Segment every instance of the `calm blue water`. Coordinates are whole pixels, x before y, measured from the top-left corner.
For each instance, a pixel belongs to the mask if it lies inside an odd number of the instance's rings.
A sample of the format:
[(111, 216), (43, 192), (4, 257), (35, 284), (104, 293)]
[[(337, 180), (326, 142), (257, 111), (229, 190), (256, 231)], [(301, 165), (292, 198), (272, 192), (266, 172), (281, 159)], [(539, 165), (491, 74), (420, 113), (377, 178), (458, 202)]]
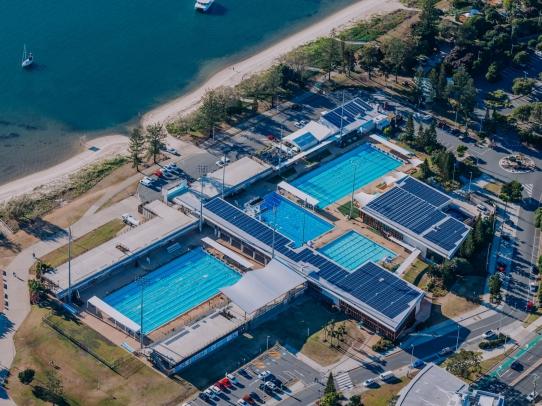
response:
[[(137, 118), (139, 114), (197, 85), (199, 81), (229, 63), (242, 58), (328, 15), (355, 0), (216, 0), (210, 14), (202, 15), (193, 10), (194, 0), (163, 0), (158, 2), (149, 0), (3, 0), (0, 4), (0, 26), (2, 30), (0, 42), (0, 182), (29, 172), (64, 159), (77, 148), (80, 136), (111, 129), (123, 129), (121, 125)], [(34, 53), (36, 63), (32, 71), (22, 71), (20, 64), (24, 44)]]
[(352, 192), (352, 183), (356, 184), (353, 188), (358, 189), (402, 165), (401, 161), (387, 155), (368, 144), (363, 144), (353, 150), (323, 165), (291, 182), (297, 188), (319, 200), (319, 207), (323, 208), (343, 198)]
[(262, 206), (265, 209), (261, 215), (261, 219), (268, 224), (272, 226), (276, 225), (276, 230), (285, 236), (293, 240), (296, 247), (300, 246), (307, 241), (312, 240), (334, 228), (332, 224), (276, 193), (272, 192), (264, 197), (264, 202)]
[[(232, 285), (242, 277), (226, 265), (205, 252), (201, 248), (197, 248), (154, 271), (145, 277), (148, 284), (144, 291), (144, 315), (143, 332), (147, 333), (174, 319), (180, 315), (217, 294), (220, 288)], [(136, 323), (140, 324), (140, 285), (135, 281), (110, 294), (103, 300)]]
[(395, 258), (396, 254), (392, 251), (380, 245), (368, 238), (354, 231), (350, 231), (333, 241), (322, 247), (319, 251), (342, 266), (349, 270), (354, 271), (366, 262), (371, 261), (377, 263), (387, 257)]

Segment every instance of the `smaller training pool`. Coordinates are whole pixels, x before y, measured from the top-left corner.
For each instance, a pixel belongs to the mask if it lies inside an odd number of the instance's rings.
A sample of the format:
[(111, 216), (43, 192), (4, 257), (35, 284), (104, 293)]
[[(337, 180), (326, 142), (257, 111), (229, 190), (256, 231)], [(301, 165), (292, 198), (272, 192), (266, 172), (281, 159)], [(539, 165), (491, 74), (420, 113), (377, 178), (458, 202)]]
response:
[(303, 245), (306, 241), (312, 240), (334, 228), (332, 224), (309, 211), (274, 192), (265, 196), (261, 205), (261, 210), (260, 219), (271, 226), (276, 226), (276, 230), (293, 241), (296, 247)]
[(396, 254), (392, 251), (380, 245), (368, 238), (354, 231), (349, 231), (326, 245), (319, 249), (319, 251), (348, 270), (354, 271), (366, 262), (371, 261), (377, 263), (387, 257), (395, 258)]
[[(144, 315), (143, 332), (148, 333), (163, 325), (196, 306), (204, 302), (217, 294), (220, 288), (232, 285), (242, 277), (229, 267), (200, 248), (197, 248), (166, 264), (145, 276), (146, 285), (144, 291)], [(140, 310), (141, 288), (139, 282), (135, 281), (106, 296), (104, 301), (133, 321), (139, 324), (141, 315)]]

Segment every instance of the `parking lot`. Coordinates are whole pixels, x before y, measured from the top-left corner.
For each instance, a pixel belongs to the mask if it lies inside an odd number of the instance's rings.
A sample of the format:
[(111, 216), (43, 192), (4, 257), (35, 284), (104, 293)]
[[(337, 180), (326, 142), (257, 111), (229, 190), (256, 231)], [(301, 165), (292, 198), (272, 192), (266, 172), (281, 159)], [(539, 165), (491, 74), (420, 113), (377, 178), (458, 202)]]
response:
[[(310, 386), (321, 387), (322, 378), (320, 373), (298, 359), (284, 348), (277, 345), (233, 373), (236, 381), (229, 386), (219, 385), (221, 390), (218, 394), (213, 394), (211, 398), (203, 399), (199, 397), (190, 403), (195, 405), (258, 404), (272, 404), (291, 398), (295, 393), (303, 390)], [(269, 375), (264, 378), (258, 378), (258, 374), (269, 370)], [(273, 385), (277, 386), (275, 390), (270, 389)], [(210, 389), (205, 393), (213, 393)], [(242, 402), (243, 397), (247, 403)], [(318, 389), (314, 388), (317, 394)]]

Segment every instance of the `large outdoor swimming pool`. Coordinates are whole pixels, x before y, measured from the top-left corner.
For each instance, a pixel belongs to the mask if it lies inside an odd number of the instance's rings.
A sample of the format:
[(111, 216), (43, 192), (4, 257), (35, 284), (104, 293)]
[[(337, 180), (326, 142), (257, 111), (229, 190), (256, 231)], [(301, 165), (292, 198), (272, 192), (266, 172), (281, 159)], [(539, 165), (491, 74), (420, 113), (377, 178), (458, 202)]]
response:
[(272, 192), (264, 197), (261, 207), (262, 211), (261, 216), (261, 220), (272, 226), (276, 226), (276, 230), (285, 236), (293, 240), (296, 247), (300, 247), (304, 243), (317, 237), (333, 229), (333, 225), (316, 215), (276, 193)]
[(354, 231), (349, 231), (338, 238), (319, 249), (319, 251), (348, 270), (354, 271), (366, 262), (371, 261), (377, 263), (387, 257), (392, 258), (397, 257), (394, 252), (380, 245), (368, 238)]
[[(144, 301), (143, 309), (144, 313), (143, 332), (146, 333), (150, 332), (217, 294), (220, 288), (232, 285), (242, 277), (237, 272), (207, 253), (201, 248), (197, 248), (163, 266), (145, 276)], [(105, 301), (134, 322), (140, 324), (140, 301), (141, 285), (137, 282), (133, 282), (105, 297)]]
[(364, 144), (347, 153), (323, 165), (293, 181), (292, 185), (319, 200), (318, 207), (323, 208), (337, 201), (350, 194), (354, 182), (354, 188), (358, 189), (402, 165), (401, 161), (381, 152), (370, 144)]

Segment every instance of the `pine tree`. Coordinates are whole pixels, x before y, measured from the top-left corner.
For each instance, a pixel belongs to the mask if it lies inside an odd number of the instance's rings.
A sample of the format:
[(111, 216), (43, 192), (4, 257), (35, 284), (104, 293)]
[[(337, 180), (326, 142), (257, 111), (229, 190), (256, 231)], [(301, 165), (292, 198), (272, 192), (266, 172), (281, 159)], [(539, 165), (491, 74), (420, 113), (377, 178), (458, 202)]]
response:
[(140, 129), (141, 128), (134, 128), (130, 136), (129, 143), (129, 153), (130, 159), (132, 163), (132, 167), (136, 168), (137, 171), (139, 171), (139, 166), (143, 161), (143, 154), (145, 146), (145, 139)]
[(431, 172), (429, 164), (427, 159), (425, 159), (422, 163), (419, 168), (420, 172), (420, 176), (422, 179), (426, 179), (430, 176)]
[(461, 256), (468, 259), (472, 257), (476, 249), (473, 236), (473, 233), (469, 233), (467, 237), (461, 246), (460, 251)]
[(481, 247), (485, 239), (484, 226), (483, 221), (480, 216), (479, 218), (478, 216), (475, 223), (473, 232), (475, 245), (479, 248), (480, 247)]
[(324, 394), (327, 394), (336, 392), (335, 384), (333, 376), (331, 372), (330, 372), (327, 379), (326, 386), (324, 392)]
[(406, 142), (412, 142), (414, 139), (415, 135), (415, 131), (413, 117), (411, 113), (408, 117), (404, 132), (402, 133), (400, 139)]
[(447, 97), (447, 90), (446, 92), (448, 82), (447, 80), (447, 76), (446, 69), (444, 63), (441, 63), (438, 78), (438, 82), (436, 96), (439, 101), (445, 101)]
[(164, 133), (163, 126), (158, 123), (148, 125), (147, 130), (146, 138), (147, 146), (147, 150), (148, 156), (153, 158), (153, 162), (156, 163), (156, 158), (160, 152), (163, 144), (163, 140), (166, 138), (166, 134)]

